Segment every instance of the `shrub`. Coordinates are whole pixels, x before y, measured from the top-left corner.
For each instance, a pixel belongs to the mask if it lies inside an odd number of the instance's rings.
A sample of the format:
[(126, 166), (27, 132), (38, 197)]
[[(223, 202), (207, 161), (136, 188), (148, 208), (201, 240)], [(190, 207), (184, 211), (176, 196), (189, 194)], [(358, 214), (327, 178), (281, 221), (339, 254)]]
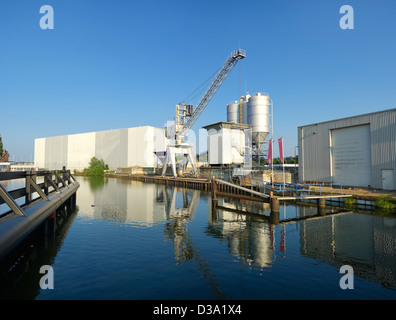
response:
[(89, 165), (89, 167), (84, 169), (83, 172), (84, 175), (91, 176), (104, 176), (104, 169), (105, 171), (107, 167), (108, 168), (107, 164), (104, 163), (103, 159), (100, 159), (100, 160), (95, 157), (94, 157), (90, 160)]
[(350, 209), (355, 208), (356, 204), (356, 198), (352, 197), (348, 197), (350, 198), (344, 198), (344, 203), (346, 208)]
[(378, 209), (379, 208), (390, 210), (394, 209), (394, 205), (392, 201), (391, 202), (391, 198), (387, 197), (383, 197), (375, 200), (375, 205)]

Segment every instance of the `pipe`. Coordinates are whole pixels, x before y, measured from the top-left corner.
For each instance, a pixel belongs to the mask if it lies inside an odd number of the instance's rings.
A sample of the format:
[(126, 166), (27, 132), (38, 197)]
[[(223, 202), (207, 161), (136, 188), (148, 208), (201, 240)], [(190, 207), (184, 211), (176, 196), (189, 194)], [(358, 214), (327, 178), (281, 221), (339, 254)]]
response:
[(42, 223), (57, 209), (68, 199), (75, 193), (80, 186), (78, 182), (75, 182), (62, 188), (57, 192), (53, 193), (48, 196), (48, 200), (40, 199), (22, 208), (26, 216), (23, 216), (13, 213), (6, 216), (0, 220), (0, 260), (6, 255)]

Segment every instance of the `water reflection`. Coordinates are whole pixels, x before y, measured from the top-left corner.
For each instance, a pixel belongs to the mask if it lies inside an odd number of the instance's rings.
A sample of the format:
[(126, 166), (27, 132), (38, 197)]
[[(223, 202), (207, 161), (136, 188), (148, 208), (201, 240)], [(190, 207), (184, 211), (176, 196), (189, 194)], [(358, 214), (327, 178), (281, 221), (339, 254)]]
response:
[[(209, 206), (210, 216), (206, 234), (227, 240), (230, 254), (239, 257), (242, 262), (262, 268), (273, 267), (275, 257), (286, 257), (286, 246), (287, 230), (295, 231), (295, 229), (286, 229), (287, 225), (294, 224), (299, 231), (299, 242), (301, 255), (330, 264), (337, 267), (347, 264), (353, 267), (356, 275), (367, 280), (378, 282), (387, 287), (396, 287), (396, 218), (386, 218), (368, 214), (345, 212), (340, 212), (332, 208), (319, 211), (317, 207), (303, 206), (283, 206), (280, 215), (284, 218), (276, 222), (277, 226), (271, 224), (269, 205), (258, 203), (253, 204), (249, 201), (224, 198), (219, 198), (218, 203)], [(280, 239), (279, 244), (275, 246), (276, 235)], [(257, 214), (265, 215), (260, 218)]]
[[(216, 278), (215, 274), (210, 267), (208, 262), (200, 252), (194, 242), (188, 231), (188, 222), (193, 220), (197, 207), (201, 192), (197, 190), (173, 187), (167, 187), (163, 185), (156, 185), (157, 193), (157, 201), (164, 203), (166, 214), (166, 221), (164, 230), (165, 238), (173, 242), (174, 250), (174, 255), (178, 265), (182, 264), (187, 261), (192, 260), (197, 263), (198, 269), (203, 278), (207, 280), (212, 294), (217, 299), (223, 300), (228, 298), (222, 289)], [(179, 197), (182, 199), (177, 199)]]
[(355, 274), (370, 281), (375, 281), (380, 282), (385, 286), (396, 286), (396, 219), (380, 217), (373, 215), (353, 213), (353, 214), (325, 217), (319, 220), (305, 221), (300, 224), (300, 250), (302, 255), (312, 258), (321, 260), (339, 267), (346, 264), (351, 265), (354, 269)]
[(19, 244), (17, 248), (10, 254), (1, 260), (0, 269), (0, 300), (31, 300), (36, 298), (40, 293), (40, 278), (44, 275), (39, 272), (42, 265), (53, 265), (56, 257), (62, 246), (68, 232), (78, 212), (78, 206), (72, 213), (65, 210), (59, 210), (56, 219), (56, 233), (46, 233), (43, 226), (39, 228)]
[[(299, 232), (298, 242), (301, 255), (310, 258), (322, 261), (337, 267), (346, 264), (352, 265), (361, 278), (374, 279), (388, 286), (396, 286), (396, 219), (366, 214), (354, 213), (343, 214), (330, 208), (319, 212), (316, 206), (283, 206), (276, 224), (271, 223), (269, 204), (220, 197), (215, 207), (208, 198), (208, 221), (204, 231), (210, 237), (226, 239), (229, 255), (236, 257), (244, 264), (265, 268), (273, 267), (276, 258), (287, 256), (288, 225), (295, 224)], [(202, 191), (117, 179), (105, 179), (106, 188), (96, 188), (89, 198), (89, 194), (79, 195), (88, 207), (94, 202), (93, 213), (94, 217), (106, 220), (116, 220), (123, 223), (133, 223), (148, 227), (160, 222), (164, 223), (164, 237), (173, 242), (175, 259), (178, 264), (198, 258), (202, 266), (205, 259), (201, 257), (188, 232), (188, 226), (194, 219)], [(279, 239), (276, 245), (275, 238)]]
[(162, 203), (158, 195), (158, 189), (154, 185), (146, 184), (142, 182), (117, 179), (98, 178), (92, 183), (90, 178), (80, 178), (82, 183), (89, 184), (89, 188), (80, 188), (78, 196), (81, 210), (86, 215), (90, 215), (94, 218), (119, 223), (129, 223), (147, 227), (161, 221), (165, 218), (165, 207)]
[[(207, 298), (226, 299), (238, 297), (238, 289), (234, 277), (240, 274), (244, 281), (242, 287), (260, 299), (272, 290), (280, 291), (279, 282), (271, 281), (280, 273), (303, 274), (306, 260), (312, 265), (326, 264), (337, 268), (345, 264), (351, 265), (358, 277), (379, 283), (393, 289), (396, 285), (396, 219), (360, 213), (335, 213), (330, 208), (320, 214), (316, 207), (290, 205), (282, 206), (276, 223), (270, 220), (269, 204), (219, 197), (218, 202), (213, 203), (207, 193), (196, 190), (118, 179), (90, 179), (79, 177), (80, 186), (77, 196), (78, 217), (67, 240), (69, 253), (63, 251), (62, 264), (58, 263), (57, 276), (79, 282), (71, 273), (73, 263), (69, 261), (70, 257), (78, 257), (104, 273), (115, 264), (114, 270), (120, 273), (119, 287), (114, 280), (102, 285), (116, 293), (120, 289), (120, 297), (139, 298), (139, 294), (147, 294), (147, 287), (165, 291), (164, 284), (179, 279), (177, 291), (186, 292), (192, 288)], [(0, 298), (33, 299), (39, 295), (39, 268), (43, 265), (52, 265), (57, 255), (62, 256), (61, 246), (77, 213), (76, 211), (69, 219), (65, 219), (55, 238), (37, 238), (37, 242), (32, 242), (11, 262), (1, 264)], [(68, 292), (56, 291), (59, 297), (73, 297), (75, 286), (71, 286)], [(97, 288), (96, 278), (92, 275), (92, 280), (84, 275), (84, 283)], [(311, 267), (312, 279), (319, 278), (323, 268), (318, 268), (317, 274)], [(177, 292), (170, 290), (170, 295), (162, 297), (172, 299)], [(196, 297), (189, 292), (185, 298)], [(92, 247), (97, 254), (91, 254)], [(285, 291), (285, 299), (289, 297)], [(59, 279), (59, 286), (63, 279)]]
[(219, 198), (218, 204), (211, 204), (209, 212), (210, 214), (209, 221), (206, 233), (215, 237), (227, 239), (229, 251), (231, 255), (239, 257), (243, 262), (251, 265), (253, 264), (262, 268), (267, 267), (271, 267), (274, 257), (274, 226), (268, 222), (264, 213), (268, 213), (269, 209), (269, 204), (235, 199)]

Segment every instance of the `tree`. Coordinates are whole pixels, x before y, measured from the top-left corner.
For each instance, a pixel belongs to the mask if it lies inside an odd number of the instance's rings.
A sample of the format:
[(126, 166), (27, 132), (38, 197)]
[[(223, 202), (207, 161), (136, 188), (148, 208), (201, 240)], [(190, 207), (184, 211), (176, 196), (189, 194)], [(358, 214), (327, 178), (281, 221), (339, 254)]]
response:
[(103, 159), (100, 159), (100, 160), (95, 157), (92, 157), (89, 163), (89, 167), (84, 169), (83, 172), (84, 175), (91, 176), (104, 176), (104, 170), (106, 170), (108, 169), (108, 165), (104, 163)]
[(273, 160), (273, 164), (281, 164), (280, 158), (278, 157), (279, 158), (274, 158)]
[(1, 134), (0, 136), (0, 158), (2, 156), (3, 152), (3, 144)]

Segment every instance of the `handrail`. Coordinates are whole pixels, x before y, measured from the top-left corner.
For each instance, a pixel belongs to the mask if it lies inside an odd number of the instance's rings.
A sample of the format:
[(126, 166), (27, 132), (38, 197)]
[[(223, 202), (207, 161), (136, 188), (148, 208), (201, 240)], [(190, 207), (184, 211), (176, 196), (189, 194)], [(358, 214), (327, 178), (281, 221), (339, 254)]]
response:
[[(244, 186), (248, 188), (253, 189), (253, 187), (257, 188), (264, 193), (266, 192), (272, 192), (279, 195), (285, 196), (285, 193), (295, 193), (296, 196), (303, 194), (307, 195), (316, 194), (322, 195), (323, 194), (328, 194), (333, 195), (333, 193), (343, 195), (343, 188), (341, 184), (337, 189), (333, 185), (325, 186), (321, 184), (307, 184), (291, 183), (269, 182), (257, 178), (240, 176), (233, 175), (233, 172), (231, 168), (226, 169), (214, 169), (214, 178), (222, 180), (231, 183), (238, 183), (239, 181), (239, 186)], [(246, 179), (248, 181), (242, 181), (241, 177)]]
[(13, 180), (18, 179), (25, 178), (28, 173), (29, 175), (31, 171), (32, 172), (36, 174), (36, 176), (44, 176), (52, 173), (53, 176), (57, 171), (60, 174), (65, 174), (70, 173), (70, 170), (63, 169), (61, 170), (47, 170), (27, 171), (18, 171), (0, 172), (0, 181)]
[[(30, 171), (8, 172), (0, 172), (0, 181), (6, 181), (18, 179), (25, 179), (25, 185), (24, 187), (12, 190), (6, 190), (3, 186), (0, 192), (0, 205), (5, 203), (10, 207), (11, 211), (0, 213), (0, 218), (12, 212), (19, 211), (21, 207), (29, 204), (39, 199), (48, 200), (48, 195), (49, 195), (55, 192), (59, 192), (62, 187), (68, 188), (71, 185), (75, 184), (76, 180), (69, 170), (64, 169), (62, 170), (50, 170)], [(25, 197), (25, 203), (21, 205), (17, 206), (15, 200), (24, 197)], [(37, 183), (36, 178), (38, 177), (44, 177), (44, 182), (40, 183)], [(39, 197), (33, 199), (33, 194), (37, 193)]]

